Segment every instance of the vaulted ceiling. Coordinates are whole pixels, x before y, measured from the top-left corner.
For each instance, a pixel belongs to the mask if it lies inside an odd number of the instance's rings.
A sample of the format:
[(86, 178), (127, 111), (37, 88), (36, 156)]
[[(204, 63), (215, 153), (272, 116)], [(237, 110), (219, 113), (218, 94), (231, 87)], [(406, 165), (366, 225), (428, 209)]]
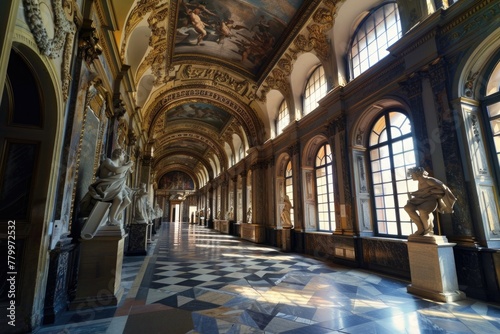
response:
[(129, 65), (137, 84), (135, 98), (143, 119), (143, 126), (154, 155), (153, 167), (159, 180), (166, 172), (179, 171), (188, 174), (199, 187), (243, 158), (241, 153), (269, 139), (270, 133), (269, 129), (274, 118), (268, 115), (264, 103), (269, 86), (265, 81), (269, 74), (318, 6), (320, 0), (214, 0), (206, 1), (176, 0), (111, 0), (119, 29), (114, 33), (123, 63)]

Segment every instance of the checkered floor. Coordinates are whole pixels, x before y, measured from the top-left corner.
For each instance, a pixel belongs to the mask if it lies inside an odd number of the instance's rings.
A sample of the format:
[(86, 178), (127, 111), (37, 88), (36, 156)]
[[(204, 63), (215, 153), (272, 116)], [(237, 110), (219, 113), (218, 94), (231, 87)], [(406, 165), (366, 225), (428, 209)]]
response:
[[(93, 320), (76, 322), (68, 333), (191, 333), (430, 333), (500, 333), (500, 310), (499, 306), (468, 299), (452, 303), (440, 303), (422, 299), (406, 293), (408, 282), (387, 278), (370, 272), (338, 266), (296, 254), (279, 252), (276, 248), (246, 242), (232, 236), (220, 234), (204, 227), (182, 223), (164, 223), (147, 257), (125, 257), (123, 279), (127, 294), (110, 317), (97, 311)], [(44, 327), (40, 333), (62, 333), (63, 326)]]

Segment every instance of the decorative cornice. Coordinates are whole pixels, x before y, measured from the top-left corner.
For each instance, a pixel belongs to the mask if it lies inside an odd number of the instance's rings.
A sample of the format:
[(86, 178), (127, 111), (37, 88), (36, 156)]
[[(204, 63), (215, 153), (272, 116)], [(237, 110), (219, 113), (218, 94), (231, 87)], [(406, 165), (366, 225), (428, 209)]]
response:
[(187, 65), (182, 67), (181, 71), (179, 71), (179, 78), (184, 79), (191, 79), (212, 81), (211, 82), (213, 86), (221, 85), (230, 89), (239, 95), (247, 97), (250, 100), (254, 99), (257, 86), (252, 82), (246, 79), (242, 79), (236, 78), (228, 73), (227, 71), (221, 71), (213, 68), (191, 65)]
[[(439, 45), (441, 49), (445, 49), (454, 43), (464, 39), (466, 35), (473, 34), (480, 27), (489, 27), (491, 22), (498, 18), (500, 14), (500, 4), (498, 1), (490, 0), (479, 1), (478, 3), (461, 15), (456, 17), (449, 23), (443, 26), (440, 30), (440, 34)], [(476, 15), (478, 11), (482, 10), (491, 4), (492, 5), (489, 10), (485, 10), (483, 15)], [(474, 16), (474, 19), (469, 19)]]

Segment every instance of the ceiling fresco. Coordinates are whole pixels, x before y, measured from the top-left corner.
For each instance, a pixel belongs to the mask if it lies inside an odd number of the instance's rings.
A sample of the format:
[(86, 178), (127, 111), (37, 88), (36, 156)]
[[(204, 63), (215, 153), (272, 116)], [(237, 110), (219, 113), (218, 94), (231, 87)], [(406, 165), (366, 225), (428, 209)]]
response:
[(270, 52), (283, 37), (290, 22), (303, 4), (304, 0), (277, 0), (273, 1), (255, 0), (227, 0), (195, 1), (179, 0), (174, 57), (189, 55), (201, 55), (228, 62), (253, 74), (257, 74), (269, 60)]
[(167, 112), (165, 116), (165, 126), (166, 126), (177, 121), (199, 121), (207, 124), (213, 127), (218, 131), (222, 130), (230, 119), (232, 116), (225, 111), (213, 105), (205, 103), (187, 103), (175, 107)]
[[(170, 172), (186, 173), (199, 188), (218, 175), (244, 160), (245, 152), (269, 139), (274, 115), (267, 115), (265, 101), (267, 92), (285, 81), (276, 70), (278, 66), (286, 72), (291, 64), (279, 61), (285, 58), (290, 62), (300, 48), (295, 46), (296, 39), (306, 31), (313, 14), (322, 6), (324, 11), (330, 12), (335, 10), (328, 0), (110, 0), (115, 10), (115, 16), (118, 29), (114, 33), (123, 63), (129, 67), (134, 79), (136, 105), (144, 121), (142, 140), (152, 153), (151, 166), (155, 176), (155, 182), (165, 190), (169, 188), (162, 177)], [(283, 57), (292, 44), (297, 49)]]

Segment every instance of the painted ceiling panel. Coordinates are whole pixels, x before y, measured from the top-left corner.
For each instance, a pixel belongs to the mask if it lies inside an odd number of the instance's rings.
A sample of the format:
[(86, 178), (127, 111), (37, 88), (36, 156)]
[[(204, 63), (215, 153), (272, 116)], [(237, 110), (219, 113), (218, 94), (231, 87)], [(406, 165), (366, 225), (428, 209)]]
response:
[(227, 112), (213, 105), (204, 103), (186, 103), (178, 106), (168, 111), (165, 118), (166, 126), (180, 122), (184, 123), (186, 122), (199, 121), (207, 124), (213, 127), (219, 131), (221, 131), (230, 119), (232, 117)]
[(202, 55), (231, 63), (235, 66), (242, 68), (251, 73), (257, 74), (265, 64), (269, 61), (268, 57), (273, 54), (268, 51), (274, 48), (285, 32), (288, 25), (293, 18), (304, 1), (300, 0), (287, 1), (283, 0), (270, 1), (256, 0), (247, 1), (235, 0), (214, 0), (207, 2), (181, 0), (178, 10), (178, 17), (174, 57), (189, 55)]

